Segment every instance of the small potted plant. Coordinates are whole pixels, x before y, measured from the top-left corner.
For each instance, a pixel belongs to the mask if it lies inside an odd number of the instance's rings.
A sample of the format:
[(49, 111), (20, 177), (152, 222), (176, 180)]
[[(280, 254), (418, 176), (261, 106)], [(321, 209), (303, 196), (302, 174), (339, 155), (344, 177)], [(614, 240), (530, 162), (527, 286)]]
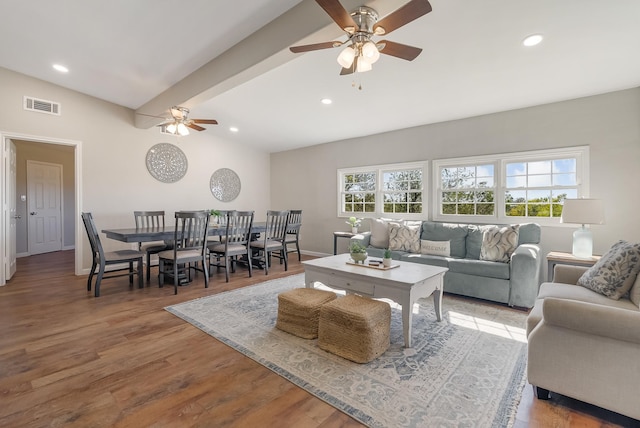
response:
[(359, 227), (361, 223), (361, 219), (357, 219), (357, 218), (352, 216), (345, 222), (350, 225), (352, 233), (357, 234), (358, 232), (358, 227)]
[(356, 263), (364, 264), (364, 262), (368, 255), (366, 249), (363, 245), (355, 241), (350, 243), (349, 249), (352, 260)]
[(211, 220), (212, 218), (211, 224), (215, 226), (219, 225), (220, 215), (221, 217), (221, 213), (220, 211), (215, 209), (211, 209), (210, 212)]
[(392, 255), (391, 250), (387, 248), (387, 249), (384, 250), (383, 259), (383, 266), (388, 268), (389, 267), (391, 266), (392, 259)]

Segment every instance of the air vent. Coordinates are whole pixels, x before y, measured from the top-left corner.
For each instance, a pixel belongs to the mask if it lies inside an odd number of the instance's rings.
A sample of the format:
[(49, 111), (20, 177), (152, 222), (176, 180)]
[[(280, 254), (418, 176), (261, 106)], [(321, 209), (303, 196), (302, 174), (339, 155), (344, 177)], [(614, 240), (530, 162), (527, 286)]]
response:
[(56, 115), (60, 115), (61, 109), (60, 103), (24, 96), (24, 109), (26, 110), (44, 113)]

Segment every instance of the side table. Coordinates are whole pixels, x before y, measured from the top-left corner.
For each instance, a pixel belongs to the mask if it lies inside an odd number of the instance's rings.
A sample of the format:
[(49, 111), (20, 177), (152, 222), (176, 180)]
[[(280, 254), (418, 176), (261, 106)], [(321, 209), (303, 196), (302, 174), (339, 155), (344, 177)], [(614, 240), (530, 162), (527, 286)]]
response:
[(340, 238), (346, 238), (350, 239), (352, 237), (356, 235), (354, 233), (348, 232), (335, 231), (334, 233), (333, 231), (333, 254), (336, 255), (337, 253), (337, 239)]
[(553, 274), (554, 266), (558, 264), (578, 266), (584, 266), (588, 267), (593, 266), (596, 262), (600, 260), (601, 256), (599, 255), (595, 255), (590, 258), (586, 259), (578, 258), (567, 252), (551, 251), (553, 252), (548, 253), (546, 257), (548, 266), (548, 282), (551, 282), (553, 279)]

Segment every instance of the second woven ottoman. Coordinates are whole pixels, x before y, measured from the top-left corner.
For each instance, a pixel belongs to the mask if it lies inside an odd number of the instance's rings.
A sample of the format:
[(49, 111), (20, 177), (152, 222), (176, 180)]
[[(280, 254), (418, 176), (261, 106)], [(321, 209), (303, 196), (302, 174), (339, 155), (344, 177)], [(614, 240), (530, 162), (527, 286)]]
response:
[(332, 292), (310, 288), (298, 288), (278, 294), (278, 312), (276, 324), (277, 328), (299, 337), (307, 339), (314, 339), (318, 337), (318, 326), (319, 314), (321, 306), (326, 303), (336, 299), (336, 294)]
[(358, 363), (367, 363), (381, 355), (388, 349), (390, 342), (390, 329), (391, 309), (388, 303), (355, 295), (348, 295), (323, 305), (320, 311), (320, 316), (318, 332), (318, 344), (320, 348), (342, 357)]

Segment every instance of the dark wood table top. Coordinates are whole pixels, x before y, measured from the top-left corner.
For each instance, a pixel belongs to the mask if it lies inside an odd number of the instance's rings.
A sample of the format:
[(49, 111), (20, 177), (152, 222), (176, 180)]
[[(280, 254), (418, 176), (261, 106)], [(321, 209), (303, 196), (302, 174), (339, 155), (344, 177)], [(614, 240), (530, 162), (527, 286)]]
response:
[[(175, 225), (157, 228), (131, 228), (109, 229), (102, 229), (107, 238), (129, 243), (136, 242), (146, 242), (168, 240), (174, 240)], [(218, 227), (209, 227), (208, 236), (218, 236), (226, 234), (226, 229), (223, 225)], [(252, 233), (263, 233), (266, 229), (266, 222), (255, 222), (252, 227)]]

